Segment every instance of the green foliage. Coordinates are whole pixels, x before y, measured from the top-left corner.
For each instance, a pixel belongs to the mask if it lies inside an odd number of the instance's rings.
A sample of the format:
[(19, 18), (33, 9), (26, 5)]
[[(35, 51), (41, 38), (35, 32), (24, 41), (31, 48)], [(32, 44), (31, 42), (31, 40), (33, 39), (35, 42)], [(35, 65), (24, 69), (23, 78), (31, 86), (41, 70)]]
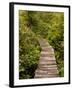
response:
[(23, 78), (30, 78), (34, 77), (34, 71), (37, 67), (38, 59), (39, 61), (40, 48), (39, 44), (37, 40), (37, 39), (33, 33), (29, 30), (29, 31), (24, 32), (22, 36), (22, 34), (20, 35), (21, 37), (19, 41), (20, 45), (19, 55), (20, 57), (19, 56), (20, 59), (19, 64), (20, 62), (20, 67), (19, 65), (20, 69), (20, 77)]
[(20, 58), (19, 63), (20, 63), (19, 70), (20, 79), (31, 78), (35, 77), (34, 76), (34, 73), (37, 67), (40, 54), (41, 49), (38, 42), (38, 37), (41, 37), (47, 39), (48, 41), (53, 47), (55, 51), (55, 54), (58, 67), (59, 73), (60, 76), (64, 76), (64, 13), (62, 12), (46, 12), (30, 11), (24, 11), (20, 10), (19, 13), (19, 37), (20, 35), (19, 40), (19, 57), (20, 55), (19, 60)]
[[(64, 75), (63, 71), (64, 73), (64, 14), (62, 13), (58, 14), (60, 13), (56, 14), (55, 19), (53, 23), (54, 23), (52, 26), (50, 32), (49, 30), (48, 39), (49, 43), (52, 45), (55, 51), (55, 54), (58, 67), (59, 71), (59, 75), (62, 76)], [(53, 19), (54, 19), (54, 18), (53, 17)]]
[(39, 59), (40, 51), (40, 47), (37, 39), (35, 35), (30, 29), (30, 28), (27, 27), (27, 23), (28, 25), (27, 20), (26, 18), (28, 17), (23, 17), (26, 15), (22, 15), (25, 13), (26, 14), (28, 13), (22, 12), (20, 14), (20, 23), (23, 23), (21, 24), (20, 24), (19, 37), (19, 77), (20, 79), (33, 78), (34, 76), (34, 72), (37, 67), (38, 63), (37, 65)]
[(59, 71), (59, 75), (62, 77), (64, 77), (64, 68), (62, 67)]

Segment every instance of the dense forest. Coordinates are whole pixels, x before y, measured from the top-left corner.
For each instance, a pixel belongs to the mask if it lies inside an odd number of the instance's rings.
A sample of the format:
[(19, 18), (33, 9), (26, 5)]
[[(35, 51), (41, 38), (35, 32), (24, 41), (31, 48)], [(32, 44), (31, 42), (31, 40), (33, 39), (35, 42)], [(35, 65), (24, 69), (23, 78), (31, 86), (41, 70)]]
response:
[(34, 73), (37, 67), (40, 55), (41, 49), (40, 44), (39, 46), (38, 38), (45, 38), (54, 49), (55, 53), (56, 60), (58, 68), (60, 78), (61, 77), (65, 76), (64, 75), (64, 13), (62, 12), (50, 12), (34, 11), (28, 11), (20, 10), (19, 13), (19, 79), (23, 79), (34, 78)]

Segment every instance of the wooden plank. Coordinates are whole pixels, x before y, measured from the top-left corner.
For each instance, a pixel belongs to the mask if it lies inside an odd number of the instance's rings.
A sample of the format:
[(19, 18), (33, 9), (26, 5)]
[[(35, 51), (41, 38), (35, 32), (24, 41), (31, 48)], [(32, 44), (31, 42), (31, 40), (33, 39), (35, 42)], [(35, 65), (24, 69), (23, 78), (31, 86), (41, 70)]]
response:
[(53, 68), (57, 68), (57, 65), (39, 65), (38, 68), (41, 69)]
[(40, 57), (40, 60), (55, 60), (55, 59), (54, 55), (53, 57)]
[(48, 78), (48, 74), (46, 75), (35, 75), (35, 78)]
[(45, 70), (36, 70), (35, 73), (38, 74), (47, 74), (49, 72)]
[(49, 54), (40, 54), (41, 57), (53, 57), (55, 55), (51, 53), (47, 53)]
[(54, 54), (54, 52), (49, 52), (41, 51), (41, 54)]
[(42, 60), (44, 61), (40, 61), (39, 64), (41, 64), (50, 65), (48, 64), (55, 65), (56, 63), (56, 61), (52, 60), (46, 61), (48, 60)]

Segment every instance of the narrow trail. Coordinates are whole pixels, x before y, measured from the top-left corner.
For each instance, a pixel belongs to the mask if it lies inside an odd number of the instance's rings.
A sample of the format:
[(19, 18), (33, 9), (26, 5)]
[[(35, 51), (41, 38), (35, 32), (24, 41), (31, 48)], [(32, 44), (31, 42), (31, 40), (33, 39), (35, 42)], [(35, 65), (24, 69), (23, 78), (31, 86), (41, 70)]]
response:
[(54, 48), (53, 50), (52, 46), (50, 46), (48, 42), (44, 39), (39, 39), (39, 42), (42, 50), (41, 51), (40, 57), (38, 65), (38, 68), (36, 69), (34, 78), (47, 78), (58, 77), (58, 71), (55, 57), (54, 52)]

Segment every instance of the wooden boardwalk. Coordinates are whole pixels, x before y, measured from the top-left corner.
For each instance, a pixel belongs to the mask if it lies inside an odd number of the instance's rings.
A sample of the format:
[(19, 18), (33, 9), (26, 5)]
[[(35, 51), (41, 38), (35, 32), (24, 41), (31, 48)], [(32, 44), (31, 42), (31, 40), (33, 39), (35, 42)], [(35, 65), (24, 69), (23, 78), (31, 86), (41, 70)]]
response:
[(58, 71), (55, 57), (54, 52), (54, 48), (53, 50), (52, 46), (50, 46), (48, 42), (44, 39), (40, 39), (39, 42), (42, 50), (40, 56), (39, 65), (38, 63), (38, 68), (36, 69), (34, 78), (49, 78), (58, 77)]

